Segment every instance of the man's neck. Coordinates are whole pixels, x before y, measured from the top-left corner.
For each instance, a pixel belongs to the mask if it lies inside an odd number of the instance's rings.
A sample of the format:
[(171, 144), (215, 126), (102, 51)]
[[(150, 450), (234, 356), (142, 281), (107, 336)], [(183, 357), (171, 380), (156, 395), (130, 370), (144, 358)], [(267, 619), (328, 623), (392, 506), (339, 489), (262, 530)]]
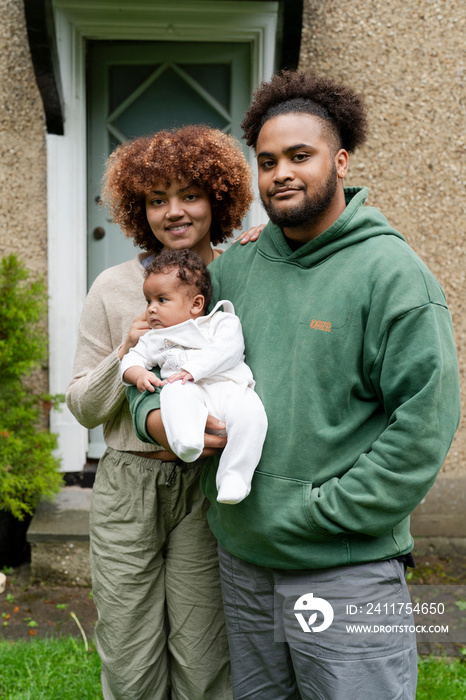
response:
[(306, 243), (305, 241), (298, 240), (294, 240), (290, 238), (283, 232), (284, 237), (286, 242), (292, 251), (296, 251)]

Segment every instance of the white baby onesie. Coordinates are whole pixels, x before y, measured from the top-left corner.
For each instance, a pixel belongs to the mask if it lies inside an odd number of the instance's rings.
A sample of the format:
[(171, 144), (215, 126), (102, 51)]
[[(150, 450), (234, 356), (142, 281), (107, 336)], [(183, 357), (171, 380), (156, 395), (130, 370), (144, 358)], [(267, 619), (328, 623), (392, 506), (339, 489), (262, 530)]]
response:
[(254, 379), (251, 371), (244, 361), (244, 343), (241, 326), (230, 301), (219, 301), (210, 314), (173, 326), (148, 331), (122, 359), (121, 368), (122, 376), (129, 367), (137, 365), (149, 369), (159, 365), (162, 379), (182, 370), (189, 372), (194, 380), (182, 384), (180, 380), (166, 385), (161, 389), (160, 400), (162, 419), (171, 449), (185, 462), (192, 462), (199, 457), (204, 447), (204, 434), (208, 413), (225, 422), (228, 441), (221, 455), (217, 476), (218, 501), (226, 503), (238, 503), (249, 494), (254, 471), (260, 459), (267, 428), (267, 420), (264, 407), (254, 389)]

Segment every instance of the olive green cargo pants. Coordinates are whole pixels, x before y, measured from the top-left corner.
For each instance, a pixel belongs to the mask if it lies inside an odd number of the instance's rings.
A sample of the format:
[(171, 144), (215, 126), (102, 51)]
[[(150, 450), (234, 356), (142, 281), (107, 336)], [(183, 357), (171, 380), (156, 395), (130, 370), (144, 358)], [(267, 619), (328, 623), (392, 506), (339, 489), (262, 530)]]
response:
[(208, 503), (200, 490), (199, 483), (202, 461), (190, 465), (156, 460), (108, 449), (100, 462), (93, 491), (90, 528), (93, 593), (98, 613), (96, 644), (102, 663), (102, 686), (105, 700), (218, 700), (232, 700), (228, 646), (221, 596), (216, 541), (207, 524), (206, 515)]

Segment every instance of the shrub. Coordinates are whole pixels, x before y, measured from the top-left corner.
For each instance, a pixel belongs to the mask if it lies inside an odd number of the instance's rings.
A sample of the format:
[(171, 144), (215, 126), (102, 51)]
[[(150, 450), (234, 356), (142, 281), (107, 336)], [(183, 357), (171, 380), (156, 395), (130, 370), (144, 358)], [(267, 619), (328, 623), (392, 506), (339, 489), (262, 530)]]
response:
[(47, 309), (47, 297), (46, 284), (42, 278), (33, 279), (32, 275), (15, 255), (10, 255), (0, 260), (0, 510), (7, 511), (20, 520), (27, 514), (32, 514), (40, 498), (53, 496), (62, 487), (62, 477), (59, 471), (59, 460), (53, 453), (57, 445), (57, 437), (43, 428), (44, 418), (51, 407), (59, 404), (64, 398), (59, 396), (52, 397), (35, 393), (30, 385), (30, 373), (41, 367), (47, 356), (47, 338), (45, 324)]

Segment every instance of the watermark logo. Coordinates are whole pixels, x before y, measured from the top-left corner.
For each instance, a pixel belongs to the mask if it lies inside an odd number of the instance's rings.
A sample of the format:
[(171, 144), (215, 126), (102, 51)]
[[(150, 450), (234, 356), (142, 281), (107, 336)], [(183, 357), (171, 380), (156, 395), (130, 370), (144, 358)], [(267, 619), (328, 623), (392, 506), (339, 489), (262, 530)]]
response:
[[(304, 632), (308, 633), (313, 632), (320, 632), (325, 630), (332, 624), (334, 617), (334, 612), (332, 607), (329, 602), (322, 598), (314, 597), (313, 593), (307, 593), (298, 598), (294, 606), (295, 616)], [(319, 612), (323, 614), (323, 621), (319, 626), (314, 626)], [(302, 612), (295, 611), (304, 611), (307, 613), (313, 611), (308, 617), (307, 622)]]

